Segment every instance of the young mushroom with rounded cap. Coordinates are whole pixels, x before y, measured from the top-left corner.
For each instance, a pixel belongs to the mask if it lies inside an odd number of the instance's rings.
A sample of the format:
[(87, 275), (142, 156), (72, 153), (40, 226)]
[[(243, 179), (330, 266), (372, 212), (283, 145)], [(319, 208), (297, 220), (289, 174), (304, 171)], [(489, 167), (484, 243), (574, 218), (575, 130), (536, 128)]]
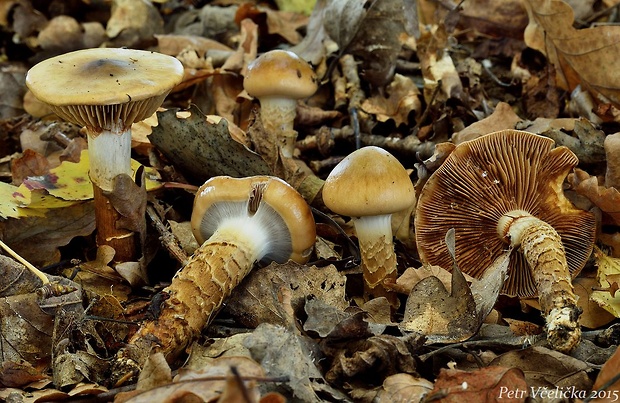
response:
[(217, 312), (224, 301), (258, 261), (284, 263), (290, 259), (303, 264), (308, 260), (314, 245), (316, 236), (315, 224), (310, 208), (302, 197), (289, 185), (277, 177), (257, 176), (246, 178), (214, 177), (203, 184), (196, 194), (191, 222), (194, 235), (201, 245), (183, 268), (176, 273), (170, 285), (163, 290), (164, 299), (159, 315), (156, 319), (145, 322), (130, 340), (128, 347), (117, 355), (115, 379), (123, 379), (129, 367), (130, 373), (139, 368), (150, 352), (162, 352), (170, 363), (196, 338)]
[(116, 250), (115, 261), (125, 261), (135, 258), (135, 241), (133, 231), (117, 227), (120, 215), (111, 205), (105, 194), (113, 191), (116, 176), (123, 174), (133, 177), (131, 165), (131, 125), (152, 115), (157, 109), (174, 86), (182, 80), (184, 70), (182, 64), (174, 57), (147, 51), (112, 48), (99, 48), (75, 51), (42, 61), (29, 70), (26, 77), (26, 84), (35, 97), (49, 105), (58, 116), (68, 121), (85, 127), (88, 138), (88, 150), (90, 162), (90, 177), (93, 183), (98, 243), (112, 246)]
[(352, 217), (360, 247), (364, 284), (364, 295), (367, 300), (377, 297), (386, 297), (393, 306), (398, 306), (397, 295), (384, 287), (384, 280), (397, 278), (397, 265), (393, 241), (391, 222), (392, 214), (409, 208), (415, 201), (415, 197), (413, 185), (406, 171), (400, 162), (388, 152), (378, 147), (368, 146), (355, 151), (343, 159), (331, 172), (325, 182), (323, 190), (323, 198), (325, 205), (335, 213)]
[(581, 313), (572, 285), (572, 278), (578, 274), (590, 256), (595, 236), (595, 221), (592, 214), (577, 208), (565, 197), (562, 188), (565, 177), (578, 163), (577, 157), (566, 147), (554, 148), (554, 140), (518, 130), (503, 130), (458, 145), (441, 166), (430, 177), (419, 196), (415, 219), (416, 240), (422, 261), (447, 268), (453, 267), (451, 257), (446, 248), (444, 237), (449, 229), (454, 228), (456, 237), (456, 261), (462, 271), (478, 278), (510, 246), (516, 247), (510, 258), (508, 273), (502, 292), (510, 296), (527, 297), (538, 296), (546, 322), (547, 339), (552, 348), (564, 352), (570, 351), (579, 343), (581, 334), (579, 319)]
[(259, 99), (261, 107), (260, 114), (262, 123), (266, 131), (278, 139), (281, 152), (284, 157), (291, 158), (294, 150), (297, 133), (294, 129), (294, 121), (296, 114), (297, 100), (309, 97), (315, 93), (318, 87), (318, 82), (315, 72), (307, 62), (292, 52), (283, 50), (273, 50), (263, 54), (250, 63), (244, 81), (244, 88), (248, 94)]

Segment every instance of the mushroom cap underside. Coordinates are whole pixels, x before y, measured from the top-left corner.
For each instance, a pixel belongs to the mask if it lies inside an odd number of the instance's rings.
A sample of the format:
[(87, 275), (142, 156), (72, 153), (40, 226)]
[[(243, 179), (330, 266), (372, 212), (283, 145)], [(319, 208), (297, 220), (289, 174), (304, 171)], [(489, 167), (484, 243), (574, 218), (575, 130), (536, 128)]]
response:
[[(456, 244), (456, 261), (461, 271), (478, 278), (509, 246), (497, 234), (497, 223), (502, 215), (513, 210), (524, 210), (551, 225), (561, 237), (571, 275), (576, 276), (584, 266), (592, 250), (595, 234), (595, 220), (593, 214), (576, 208), (563, 194), (563, 183), (566, 176), (578, 163), (577, 157), (566, 147), (554, 148), (554, 141), (548, 138), (517, 130), (503, 130), (458, 145), (442, 165), (430, 176), (419, 197), (415, 217), (416, 240), (421, 261), (449, 269), (453, 265), (444, 240), (446, 232), (451, 228), (455, 228)], [(537, 295), (536, 285), (526, 261), (520, 252), (512, 251), (507, 277), (502, 292), (511, 296), (532, 297)]]
[(139, 50), (114, 48), (94, 48), (75, 51), (60, 55), (40, 62), (28, 71), (26, 81), (28, 87), (38, 99), (51, 105), (60, 106), (83, 105), (111, 105), (138, 101), (166, 94), (182, 80), (184, 70), (180, 61), (173, 57), (155, 52)]
[(374, 146), (368, 146), (359, 149), (345, 157), (332, 171), (324, 183), (322, 194), (325, 205), (335, 213), (352, 217), (368, 216), (390, 214), (404, 210), (412, 205), (415, 200), (415, 192), (410, 178), (403, 166), (395, 157), (385, 150)]
[[(276, 213), (270, 219), (270, 224), (274, 226), (284, 225), (286, 229), (288, 247), (290, 251), (288, 258), (301, 263), (306, 262), (316, 239), (316, 229), (314, 219), (308, 205), (301, 195), (292, 187), (280, 178), (268, 176), (256, 176), (241, 178), (234, 178), (226, 176), (218, 176), (207, 180), (198, 190), (194, 203), (191, 222), (192, 230), (197, 241), (202, 244), (212, 235), (214, 229), (205, 229), (205, 218), (215, 210), (224, 211), (229, 210), (222, 206), (227, 203), (244, 205), (243, 212), (251, 214), (259, 210), (259, 205), (263, 204), (267, 206), (266, 211)], [(243, 227), (238, 229), (243, 232)]]
[(259, 98), (266, 97), (284, 97), (294, 99), (306, 98), (314, 94), (318, 87), (318, 79), (310, 64), (292, 52), (283, 50), (272, 50), (261, 55), (248, 65), (247, 73), (244, 79), (244, 88), (249, 95)]

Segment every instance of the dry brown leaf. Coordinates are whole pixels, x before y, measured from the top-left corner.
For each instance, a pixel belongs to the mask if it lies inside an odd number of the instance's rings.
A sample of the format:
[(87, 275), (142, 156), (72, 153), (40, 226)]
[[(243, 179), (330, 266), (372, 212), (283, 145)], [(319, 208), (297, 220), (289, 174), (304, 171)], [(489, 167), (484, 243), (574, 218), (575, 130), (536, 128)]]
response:
[(489, 366), (475, 371), (466, 371), (455, 369), (446, 369), (442, 368), (431, 392), (427, 395), (427, 399), (443, 403), (459, 403), (466, 402), (489, 403), (498, 401), (515, 403), (520, 402), (525, 402), (530, 395), (528, 386), (523, 373), (520, 369), (498, 366)]
[[(609, 403), (617, 401), (620, 394), (620, 379), (618, 379), (616, 375), (620, 374), (620, 349), (616, 349), (616, 351), (608, 361), (602, 367), (596, 379), (592, 388), (593, 391), (591, 396), (597, 398), (596, 403)], [(610, 385), (606, 384), (616, 376), (616, 381)]]
[(420, 342), (424, 338), (417, 336), (408, 336), (403, 338), (387, 335), (380, 335), (364, 339), (343, 341), (340, 349), (334, 348), (326, 353), (334, 358), (331, 366), (324, 377), (330, 382), (339, 385), (361, 376), (368, 376), (370, 381), (376, 384), (383, 381), (385, 377), (399, 373), (415, 374), (416, 364), (410, 351), (418, 347)]
[(397, 288), (398, 292), (409, 295), (417, 283), (418, 283), (425, 278), (433, 276), (438, 278), (442, 283), (447, 291), (451, 292), (451, 281), (452, 277), (450, 272), (439, 266), (424, 265), (419, 268), (415, 268), (411, 267), (406, 269), (405, 271), (396, 281)]
[(292, 262), (282, 264), (273, 263), (262, 269), (251, 272), (244, 282), (242, 287), (236, 289), (227, 302), (225, 311), (234, 316), (241, 323), (249, 327), (255, 327), (264, 322), (286, 326), (289, 320), (281, 314), (282, 304), (278, 295), (282, 286), (292, 292), (291, 304), (297, 315), (301, 316), (306, 299), (311, 296), (324, 302), (340, 311), (344, 311), (348, 305), (345, 299), (345, 290), (346, 278), (332, 265), (321, 267), (308, 267)]
[(26, 91), (24, 83), (25, 73), (25, 67), (18, 64), (4, 64), (0, 69), (0, 91), (3, 95), (0, 99), (0, 119), (5, 119), (22, 114), (24, 108), (22, 100)]
[(250, 19), (260, 26), (261, 37), (267, 39), (265, 35), (279, 35), (291, 44), (295, 45), (301, 41), (302, 37), (297, 30), (308, 24), (308, 17), (301, 14), (287, 11), (283, 11), (260, 7), (248, 2), (240, 5), (235, 16), (235, 20), (239, 22), (245, 19)]
[(520, 0), (469, 0), (462, 3), (462, 11), (459, 12), (459, 21), (458, 26), (467, 29), (472, 29), (487, 35), (498, 37), (509, 37), (521, 39), (524, 30), (527, 25), (527, 13)]
[(32, 149), (26, 149), (23, 153), (21, 157), (14, 159), (11, 164), (11, 173), (13, 177), (13, 184), (17, 185), (21, 184), (24, 179), (30, 176), (41, 176), (49, 173), (50, 165), (47, 158)]
[(317, 390), (343, 398), (342, 394), (329, 386), (316, 366), (318, 362), (318, 352), (314, 341), (302, 335), (294, 328), (286, 328), (262, 322), (246, 339), (244, 344), (251, 352), (253, 358), (261, 364), (267, 375), (280, 376), (288, 376), (289, 381), (281, 386), (287, 390), (292, 391), (298, 400), (310, 403), (318, 403), (322, 401), (317, 394)]
[(114, 45), (119, 47), (124, 46), (130, 47), (139, 45), (142, 42), (152, 40), (156, 34), (164, 34), (164, 22), (159, 12), (150, 1), (142, 0), (112, 0), (111, 15), (107, 23), (106, 30), (107, 36), (113, 40)]
[(382, 87), (391, 81), (394, 73), (395, 62), (401, 48), (400, 36), (405, 34), (405, 25), (411, 17), (403, 6), (403, 2), (396, 0), (376, 0), (374, 1), (332, 1), (326, 7), (324, 17), (324, 27), (330, 36), (338, 45), (341, 52), (352, 54), (360, 63), (360, 76), (371, 85), (375, 87)]
[(599, 185), (597, 177), (591, 176), (585, 171), (577, 168), (574, 172), (568, 176), (568, 180), (576, 192), (586, 197), (597, 206), (605, 213), (610, 216), (616, 225), (620, 225), (620, 191), (614, 188), (609, 188)]
[(514, 129), (517, 123), (523, 120), (514, 111), (512, 107), (508, 104), (503, 102), (499, 102), (492, 114), (485, 118), (468, 126), (464, 129), (453, 134), (452, 140), (455, 144), (459, 144), (465, 141), (472, 140), (485, 134), (505, 129)]
[(527, 45), (545, 54), (555, 67), (557, 84), (561, 88), (571, 91), (579, 85), (586, 88), (601, 101), (620, 105), (620, 75), (617, 70), (608, 66), (615, 66), (616, 61), (620, 56), (620, 29), (616, 26), (599, 26), (592, 28), (578, 30), (573, 27), (573, 10), (569, 5), (560, 0), (526, 0), (525, 4), (528, 10), (530, 22), (525, 31), (525, 40)]
[(377, 396), (377, 403), (413, 403), (420, 402), (433, 388), (433, 383), (423, 378), (403, 373), (388, 376), (384, 381), (382, 387)]
[(74, 18), (66, 15), (61, 15), (51, 19), (44, 29), (39, 32), (37, 39), (39, 46), (43, 49), (45, 54), (51, 56), (80, 49), (98, 47), (107, 39), (104, 28), (99, 22), (92, 22), (81, 24)]
[(34, 217), (22, 218), (18, 220), (10, 219), (0, 223), (0, 229), (3, 238), (10, 247), (31, 263), (40, 267), (57, 262), (60, 257), (59, 247), (68, 244), (74, 237), (90, 235), (95, 230), (94, 207), (92, 202), (77, 203), (68, 207), (49, 209), (44, 217)]
[(615, 317), (590, 298), (594, 289), (600, 286), (595, 278), (585, 277), (578, 277), (573, 280), (573, 285), (577, 296), (579, 297), (578, 302), (579, 307), (584, 311), (579, 319), (582, 326), (592, 329), (596, 329), (606, 325), (613, 321)]
[(414, 82), (409, 78), (399, 74), (395, 74), (394, 79), (387, 87), (385, 92), (389, 95), (387, 98), (382, 95), (378, 95), (365, 99), (362, 105), (362, 109), (369, 114), (375, 114), (378, 121), (385, 122), (390, 119), (393, 119), (396, 126), (409, 123), (409, 116), (411, 112), (415, 112), (419, 114), (421, 110), (420, 92)]
[(425, 278), (414, 286), (407, 300), (404, 316), (399, 328), (404, 331), (421, 333), (427, 336), (429, 342), (439, 342), (446, 343), (463, 341), (471, 337), (477, 330), (481, 322), (478, 321), (475, 301), (470, 289), (461, 271), (455, 266), (452, 272), (451, 290), (449, 293), (438, 278), (433, 276)]
[(590, 390), (592, 383), (588, 375), (590, 368), (586, 362), (558, 352), (542, 347), (530, 347), (530, 348), (512, 351), (503, 354), (492, 361), (490, 365), (496, 365), (511, 368), (517, 368), (523, 371), (532, 398), (540, 399), (543, 392), (553, 390), (557, 387), (561, 389)]
[(620, 189), (620, 158), (617, 157), (620, 155), (620, 132), (606, 136), (604, 142), (604, 146), (607, 164), (605, 176), (605, 187), (610, 188)]

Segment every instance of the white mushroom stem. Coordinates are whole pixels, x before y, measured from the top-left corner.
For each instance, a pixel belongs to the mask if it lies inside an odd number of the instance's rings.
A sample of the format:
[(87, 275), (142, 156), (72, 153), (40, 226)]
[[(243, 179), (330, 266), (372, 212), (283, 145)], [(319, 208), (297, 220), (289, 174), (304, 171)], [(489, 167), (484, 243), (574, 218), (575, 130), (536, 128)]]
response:
[(114, 185), (114, 178), (121, 174), (132, 176), (131, 161), (131, 129), (116, 132), (105, 130), (99, 133), (94, 133), (88, 130), (88, 150), (90, 162), (90, 179), (100, 188), (105, 191), (112, 192)]
[(354, 219), (355, 230), (359, 243), (362, 261), (362, 266), (365, 289), (365, 295), (372, 297), (385, 296), (394, 307), (398, 304), (395, 293), (385, 289), (384, 282), (387, 279), (396, 279), (397, 275), (397, 265), (392, 236), (391, 221), (391, 214), (361, 217)]
[(279, 97), (259, 97), (261, 108), (261, 119), (263, 126), (267, 132), (277, 138), (278, 144), (283, 156), (287, 158), (292, 158), (298, 133), (294, 129), (294, 120), (296, 116), (296, 109), (297, 101), (294, 99)]
[(563, 245), (560, 237), (553, 227), (525, 211), (515, 210), (503, 215), (498, 222), (498, 233), (500, 237), (509, 239), (512, 246), (520, 246), (522, 252), (531, 269), (538, 290), (540, 306), (546, 321), (547, 338), (550, 344), (556, 351), (569, 352), (581, 341), (581, 331), (579, 320), (581, 310), (578, 306), (572, 283), (572, 279), (568, 266)]

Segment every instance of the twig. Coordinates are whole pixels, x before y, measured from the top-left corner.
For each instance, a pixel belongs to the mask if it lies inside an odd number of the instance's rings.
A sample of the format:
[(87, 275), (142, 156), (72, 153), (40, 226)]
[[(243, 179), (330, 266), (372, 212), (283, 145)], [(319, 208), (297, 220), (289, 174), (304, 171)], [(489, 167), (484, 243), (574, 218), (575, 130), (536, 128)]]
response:
[(183, 265), (187, 264), (188, 256), (179, 245), (177, 238), (168, 230), (153, 207), (148, 205), (146, 211), (153, 224), (159, 233), (162, 244), (169, 252), (173, 257)]
[(22, 264), (41, 280), (42, 284), (45, 285), (50, 283), (50, 281), (46, 275), (14, 251), (7, 245), (2, 241), (0, 239), (0, 247), (1, 247), (16, 260)]

